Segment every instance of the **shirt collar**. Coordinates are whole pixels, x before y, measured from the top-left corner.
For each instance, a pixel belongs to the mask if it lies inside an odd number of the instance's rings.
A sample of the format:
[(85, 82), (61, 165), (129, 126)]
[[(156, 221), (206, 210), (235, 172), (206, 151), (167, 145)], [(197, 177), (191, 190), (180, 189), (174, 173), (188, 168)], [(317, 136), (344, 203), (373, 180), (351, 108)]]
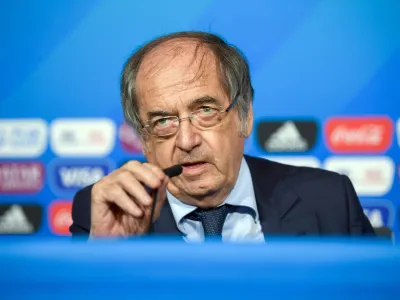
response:
[[(257, 222), (258, 218), (258, 213), (256, 204), (255, 197), (251, 175), (249, 168), (244, 158), (242, 160), (239, 172), (238, 178), (234, 187), (226, 199), (221, 205), (225, 204), (229, 204), (233, 206), (242, 206), (250, 208), (254, 212), (253, 216)], [(176, 223), (179, 224), (185, 216), (194, 211), (197, 207), (187, 204), (181, 201), (175, 197), (167, 190), (167, 197)]]

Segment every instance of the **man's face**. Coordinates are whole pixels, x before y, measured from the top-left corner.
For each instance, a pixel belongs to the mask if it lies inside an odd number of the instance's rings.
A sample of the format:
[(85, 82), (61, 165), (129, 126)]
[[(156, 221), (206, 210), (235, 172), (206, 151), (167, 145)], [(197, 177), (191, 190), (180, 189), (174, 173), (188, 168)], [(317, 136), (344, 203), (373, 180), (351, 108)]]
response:
[[(240, 167), (244, 149), (244, 138), (250, 134), (252, 118), (251, 113), (249, 119), (249, 132), (243, 135), (239, 130), (240, 123), (237, 111), (233, 109), (222, 116), (222, 121), (216, 126), (203, 130), (199, 129), (192, 125), (189, 119), (181, 121), (178, 132), (167, 137), (148, 136), (144, 138), (144, 153), (149, 162), (164, 168), (180, 163), (184, 169), (180, 176), (172, 178), (167, 189), (176, 197), (189, 204), (201, 207), (209, 207), (217, 205), (225, 199), (235, 184)], [(209, 50), (200, 48), (195, 55), (196, 44), (192, 41), (175, 40), (165, 43), (146, 56), (139, 70), (137, 77), (137, 90), (139, 101), (139, 110), (142, 123), (162, 112), (171, 116), (186, 117), (195, 111), (205, 106), (220, 106), (226, 110), (232, 100), (226, 95), (219, 81), (215, 59)], [(206, 104), (198, 100), (206, 98), (216, 103)]]

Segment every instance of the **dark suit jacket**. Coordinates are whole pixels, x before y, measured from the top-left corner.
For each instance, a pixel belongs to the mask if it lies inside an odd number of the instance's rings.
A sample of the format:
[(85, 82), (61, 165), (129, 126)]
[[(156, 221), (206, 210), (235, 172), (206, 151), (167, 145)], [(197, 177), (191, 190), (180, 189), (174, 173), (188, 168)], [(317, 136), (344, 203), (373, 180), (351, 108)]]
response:
[[(373, 228), (364, 214), (352, 184), (347, 176), (324, 170), (305, 167), (298, 167), (282, 164), (259, 158), (244, 156), (251, 172), (260, 221), (264, 235), (361, 235), (374, 234)], [(77, 192), (74, 198), (72, 212), (73, 223), (69, 229), (73, 235), (84, 234), (89, 234), (90, 228), (91, 185)], [(166, 200), (159, 218), (154, 224), (153, 229), (154, 234), (181, 234), (178, 230), (169, 205)]]

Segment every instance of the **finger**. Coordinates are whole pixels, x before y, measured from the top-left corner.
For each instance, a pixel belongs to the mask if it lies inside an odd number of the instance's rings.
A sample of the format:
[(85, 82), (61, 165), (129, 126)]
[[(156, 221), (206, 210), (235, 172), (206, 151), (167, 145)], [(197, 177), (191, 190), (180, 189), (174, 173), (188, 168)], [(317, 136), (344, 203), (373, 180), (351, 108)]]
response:
[(123, 189), (127, 193), (131, 196), (133, 202), (134, 200), (138, 206), (148, 206), (152, 204), (152, 199), (148, 192), (145, 188), (134, 176), (134, 175), (127, 171), (124, 171), (126, 172), (120, 174), (117, 180), (117, 182)]
[(113, 203), (123, 210), (127, 213), (134, 217), (139, 217), (143, 216), (143, 211), (127, 194), (122, 187), (118, 185), (114, 185), (113, 187), (108, 190), (106, 199), (108, 200), (106, 201)]
[(163, 179), (167, 176), (166, 175), (161, 168), (155, 165), (148, 163), (143, 163), (143, 166), (150, 169), (151, 170), (158, 176), (160, 180), (165, 180)]
[(151, 188), (157, 188), (162, 184), (161, 180), (157, 174), (151, 169), (145, 166), (137, 161), (131, 161), (126, 164), (120, 169), (125, 170), (126, 170), (133, 174), (134, 177), (145, 185)]

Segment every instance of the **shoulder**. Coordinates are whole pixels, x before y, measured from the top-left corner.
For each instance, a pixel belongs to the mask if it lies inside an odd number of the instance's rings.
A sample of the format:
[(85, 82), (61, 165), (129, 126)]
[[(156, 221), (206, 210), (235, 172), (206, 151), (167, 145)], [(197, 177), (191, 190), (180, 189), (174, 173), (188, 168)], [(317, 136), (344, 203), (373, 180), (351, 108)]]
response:
[(325, 181), (341, 183), (343, 182), (345, 176), (335, 172), (326, 170), (319, 168), (308, 167), (302, 166), (296, 166), (273, 161), (267, 159), (248, 156), (245, 156), (247, 162), (252, 173), (257, 176), (261, 176), (266, 175), (270, 178), (274, 177), (280, 180), (290, 181), (290, 183), (295, 184), (303, 184), (309, 182), (321, 182)]
[(89, 207), (87, 204), (91, 202), (91, 193), (93, 185), (94, 184), (84, 187), (76, 193), (73, 200), (74, 206), (77, 208), (82, 208), (86, 207), (90, 208), (90, 204)]
[(93, 185), (90, 185), (78, 191), (75, 195), (73, 201), (72, 212), (73, 228), (78, 227), (83, 229), (87, 232), (90, 228), (91, 204), (91, 193)]
[(290, 222), (303, 216), (308, 215), (313, 215), (320, 232), (326, 233), (365, 234), (373, 234), (373, 230), (370, 223), (363, 213), (362, 207), (355, 190), (349, 178), (345, 175), (341, 175), (338, 173), (317, 168), (294, 166), (257, 158), (246, 157), (252, 177), (254, 190), (259, 197), (259, 203), (265, 204), (272, 203)]
[(252, 157), (246, 157), (246, 162), (248, 163), (252, 177), (254, 187), (266, 192), (267, 195), (273, 192), (277, 186), (282, 186), (294, 192), (299, 196), (312, 202), (324, 199), (324, 204), (328, 201), (333, 201), (336, 203), (344, 203), (349, 195), (353, 197), (355, 193), (351, 182), (347, 176), (334, 172), (317, 168), (296, 166), (280, 163), (265, 159)]

